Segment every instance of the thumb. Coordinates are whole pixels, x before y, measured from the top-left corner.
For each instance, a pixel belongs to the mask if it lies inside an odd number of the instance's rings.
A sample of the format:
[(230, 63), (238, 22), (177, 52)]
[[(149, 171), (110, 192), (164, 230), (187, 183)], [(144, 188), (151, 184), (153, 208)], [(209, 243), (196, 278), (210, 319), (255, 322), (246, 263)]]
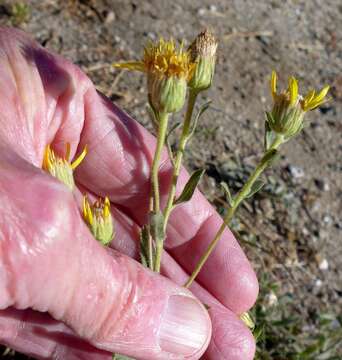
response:
[(13, 155), (6, 153), (6, 160), (0, 151), (0, 165), (2, 175), (0, 179), (0, 257), (0, 310), (12, 306), (18, 309), (32, 308), (37, 311), (48, 312), (56, 319), (64, 322), (77, 334), (95, 346), (108, 351), (121, 353), (141, 359), (199, 359), (210, 341), (211, 327), (210, 320), (206, 310), (186, 289), (178, 287), (167, 279), (149, 271), (133, 260), (114, 251), (104, 248), (94, 240), (81, 218), (72, 195), (65, 186)]

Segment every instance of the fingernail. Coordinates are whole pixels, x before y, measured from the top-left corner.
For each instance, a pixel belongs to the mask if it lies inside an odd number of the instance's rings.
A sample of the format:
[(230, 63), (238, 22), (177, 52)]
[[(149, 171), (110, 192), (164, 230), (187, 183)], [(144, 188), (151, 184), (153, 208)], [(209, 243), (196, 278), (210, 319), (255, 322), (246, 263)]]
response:
[(195, 300), (193, 298), (179, 295), (172, 295), (169, 299), (167, 308), (163, 316), (159, 332), (159, 345), (163, 351), (174, 354), (188, 356), (193, 354), (204, 347), (207, 341), (211, 331), (209, 315), (205, 309)]

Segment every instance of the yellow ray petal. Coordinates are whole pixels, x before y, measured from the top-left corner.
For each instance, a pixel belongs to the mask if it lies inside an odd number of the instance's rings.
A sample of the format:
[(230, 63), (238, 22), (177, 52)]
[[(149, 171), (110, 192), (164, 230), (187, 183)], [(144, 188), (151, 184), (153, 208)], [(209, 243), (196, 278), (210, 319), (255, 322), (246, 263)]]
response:
[(66, 149), (65, 160), (68, 161), (69, 161), (70, 155), (71, 150), (70, 143), (66, 143)]
[(103, 215), (106, 219), (110, 214), (110, 202), (108, 197), (105, 197), (104, 204), (103, 213)]
[(308, 92), (304, 99), (305, 102), (308, 103), (312, 101), (312, 100), (315, 96), (315, 90), (312, 89), (312, 90)]
[(305, 103), (306, 109), (304, 109), (305, 111), (312, 110), (323, 104), (326, 101), (325, 98), (328, 92), (330, 87), (327, 85), (320, 91), (318, 95), (314, 96), (311, 97), (310, 101), (308, 101)]
[(45, 170), (48, 170), (49, 168), (50, 163), (49, 159), (50, 151), (51, 151), (50, 149), (50, 145), (47, 145), (44, 152), (42, 168)]
[(84, 218), (87, 218), (87, 197), (85, 196), (83, 196), (83, 207), (82, 205), (83, 214)]
[(139, 61), (130, 61), (132, 62), (114, 63), (112, 65), (113, 67), (118, 68), (130, 70), (136, 71), (145, 72), (145, 66), (143, 62)]
[(318, 102), (322, 102), (322, 101), (326, 96), (330, 88), (330, 86), (328, 85), (326, 85), (313, 100), (313, 101)]
[(79, 165), (83, 160), (87, 154), (88, 150), (86, 145), (83, 150), (82, 152), (75, 161), (71, 163), (71, 167), (73, 170), (76, 169), (77, 165), (78, 167)]
[(296, 79), (297, 78), (291, 77), (289, 80), (289, 85), (290, 101), (290, 105), (292, 106), (296, 104), (298, 96), (298, 83)]

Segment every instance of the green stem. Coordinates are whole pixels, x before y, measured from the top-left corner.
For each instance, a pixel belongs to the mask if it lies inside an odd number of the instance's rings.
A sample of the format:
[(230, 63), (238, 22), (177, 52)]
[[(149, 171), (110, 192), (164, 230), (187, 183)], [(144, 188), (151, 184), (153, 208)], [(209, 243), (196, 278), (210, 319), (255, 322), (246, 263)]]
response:
[(159, 170), (159, 166), (161, 155), (165, 141), (168, 123), (168, 113), (160, 113), (159, 116), (159, 125), (157, 137), (157, 144), (152, 165), (151, 174), (151, 180), (153, 200), (153, 212), (157, 213), (160, 212), (160, 202), (159, 183), (159, 179), (158, 174)]
[[(195, 268), (193, 272), (187, 281), (184, 286), (189, 288), (197, 276), (205, 263), (216, 246), (222, 235), (225, 229), (230, 223), (236, 211), (240, 204), (248, 195), (254, 183), (270, 164), (272, 159), (272, 155), (268, 156), (282, 144), (284, 140), (282, 135), (277, 135), (269, 150), (265, 154), (261, 160), (240, 191), (234, 199), (232, 205), (229, 209), (226, 215), (222, 224), (216, 234), (214, 238), (209, 245), (205, 252), (200, 259)], [(273, 156), (277, 155), (274, 152)]]
[[(167, 132), (168, 122), (168, 118), (169, 114), (165, 113), (161, 113), (158, 117), (159, 125), (157, 137), (157, 144), (152, 165), (151, 174), (152, 196), (152, 204), (154, 214), (160, 213), (160, 202), (159, 179), (159, 167), (161, 155), (165, 141)], [(160, 272), (160, 267), (161, 257), (163, 246), (163, 239), (153, 239), (155, 244), (156, 248), (154, 267), (154, 271)], [(152, 242), (148, 245), (150, 246), (149, 253), (152, 254)]]
[[(190, 130), (191, 120), (194, 107), (198, 92), (190, 91), (188, 100), (187, 109), (183, 125), (182, 132), (179, 145), (174, 163), (172, 178), (170, 188), (166, 205), (164, 211), (164, 219), (163, 228), (165, 233), (166, 231), (168, 220), (172, 210), (175, 196), (177, 183), (181, 167), (182, 160), (186, 144), (187, 143)], [(159, 240), (156, 244), (156, 252), (154, 268), (156, 272), (160, 272), (160, 268), (163, 248), (164, 245), (165, 235), (164, 238)]]
[(177, 184), (182, 162), (183, 157), (185, 149), (189, 136), (191, 121), (195, 103), (197, 98), (198, 92), (190, 90), (188, 101), (187, 108), (183, 125), (180, 141), (175, 160), (174, 165), (171, 184), (166, 205), (164, 211), (164, 231), (166, 231), (168, 220), (173, 208), (176, 191)]

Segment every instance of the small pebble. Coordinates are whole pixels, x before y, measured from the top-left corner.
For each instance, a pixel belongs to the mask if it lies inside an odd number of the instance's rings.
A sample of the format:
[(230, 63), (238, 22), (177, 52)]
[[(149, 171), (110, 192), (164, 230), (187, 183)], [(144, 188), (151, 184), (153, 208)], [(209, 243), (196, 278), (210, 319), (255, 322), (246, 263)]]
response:
[(201, 16), (205, 15), (206, 11), (206, 9), (205, 8), (201, 8), (197, 10), (199, 11), (197, 12), (199, 16)]
[(302, 232), (302, 233), (304, 236), (308, 236), (310, 233), (310, 232), (307, 227), (303, 227)]
[(323, 222), (328, 225), (330, 225), (332, 222), (333, 221), (331, 216), (327, 214), (323, 217)]
[(156, 40), (157, 38), (157, 37), (156, 33), (152, 32), (148, 32), (147, 35), (151, 40)]
[(217, 12), (217, 6), (212, 4), (212, 5), (209, 6), (209, 11), (212, 12)]
[(319, 269), (323, 271), (325, 271), (329, 269), (329, 264), (327, 260), (328, 259), (323, 259), (319, 264)]
[(322, 286), (323, 283), (322, 280), (318, 279), (315, 281), (315, 285), (314, 283), (315, 287), (317, 287), (318, 288)]
[(112, 11), (110, 11), (107, 15), (105, 19), (105, 24), (109, 24), (113, 22), (114, 21), (116, 17), (114, 12)]
[(315, 179), (315, 184), (318, 189), (322, 191), (325, 191), (326, 192), (330, 190), (330, 188), (329, 184), (326, 179)]
[(303, 169), (301, 167), (297, 166), (290, 165), (289, 164), (288, 169), (290, 173), (293, 177), (293, 178), (298, 179), (304, 177), (305, 174)]
[(265, 298), (266, 303), (268, 307), (270, 307), (274, 306), (278, 303), (278, 299), (276, 295), (272, 290), (271, 292), (266, 295)]

